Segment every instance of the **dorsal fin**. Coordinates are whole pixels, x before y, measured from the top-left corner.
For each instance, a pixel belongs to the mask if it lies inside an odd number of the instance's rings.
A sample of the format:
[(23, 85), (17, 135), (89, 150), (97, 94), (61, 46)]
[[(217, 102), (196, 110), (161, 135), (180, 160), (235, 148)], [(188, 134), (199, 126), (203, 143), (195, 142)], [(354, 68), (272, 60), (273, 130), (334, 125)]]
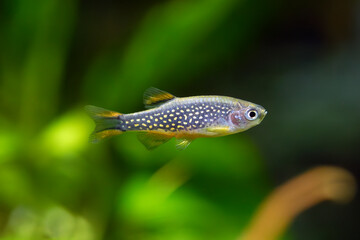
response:
[(144, 92), (143, 98), (144, 104), (146, 108), (151, 108), (156, 107), (166, 102), (175, 98), (175, 96), (169, 93), (153, 87), (149, 88)]

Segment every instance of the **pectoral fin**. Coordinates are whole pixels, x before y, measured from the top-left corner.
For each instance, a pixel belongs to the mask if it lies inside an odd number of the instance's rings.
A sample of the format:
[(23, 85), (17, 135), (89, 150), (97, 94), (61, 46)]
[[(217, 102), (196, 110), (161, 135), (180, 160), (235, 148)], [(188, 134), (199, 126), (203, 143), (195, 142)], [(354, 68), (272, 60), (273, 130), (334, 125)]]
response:
[(224, 134), (229, 133), (230, 129), (230, 127), (226, 126), (212, 126), (214, 127), (209, 127), (205, 129), (209, 132), (217, 133), (222, 134)]
[(187, 139), (178, 139), (177, 142), (176, 147), (178, 150), (182, 150), (186, 149), (191, 142), (191, 140)]
[(169, 136), (160, 134), (152, 133), (141, 132), (137, 135), (139, 140), (148, 150), (152, 150), (164, 143), (171, 139)]

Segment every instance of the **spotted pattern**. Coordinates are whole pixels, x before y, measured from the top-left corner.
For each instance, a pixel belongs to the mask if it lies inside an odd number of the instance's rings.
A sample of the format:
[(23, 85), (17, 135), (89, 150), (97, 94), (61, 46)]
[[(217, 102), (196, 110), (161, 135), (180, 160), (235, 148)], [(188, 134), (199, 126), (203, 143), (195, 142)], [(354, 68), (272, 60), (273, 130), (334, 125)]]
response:
[(195, 103), (180, 104), (172, 104), (165, 108), (158, 108), (138, 113), (123, 115), (122, 118), (123, 120), (120, 128), (125, 131), (134, 130), (144, 130), (142, 131), (151, 130), (161, 130), (173, 132), (197, 130), (215, 124), (218, 119), (227, 117), (232, 110), (232, 108), (229, 104), (212, 102), (193, 102)]

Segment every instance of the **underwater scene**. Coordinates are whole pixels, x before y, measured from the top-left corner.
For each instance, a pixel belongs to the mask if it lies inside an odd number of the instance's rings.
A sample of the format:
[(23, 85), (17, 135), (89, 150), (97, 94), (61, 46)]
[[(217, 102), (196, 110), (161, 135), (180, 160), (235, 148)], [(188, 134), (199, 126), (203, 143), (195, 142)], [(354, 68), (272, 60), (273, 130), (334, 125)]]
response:
[(137, 1), (85, 0), (2, 0), (0, 4), (0, 240), (272, 240), (321, 240), (356, 239), (360, 234), (360, 203), (357, 187), (360, 177), (360, 2), (352, 0), (307, 1), (263, 0), (141, 0)]

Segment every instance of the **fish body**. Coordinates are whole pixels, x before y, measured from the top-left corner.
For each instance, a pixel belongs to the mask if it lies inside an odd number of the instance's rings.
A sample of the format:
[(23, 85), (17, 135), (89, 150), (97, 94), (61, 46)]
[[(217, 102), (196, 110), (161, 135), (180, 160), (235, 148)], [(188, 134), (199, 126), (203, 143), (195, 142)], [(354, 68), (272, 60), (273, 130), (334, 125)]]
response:
[(140, 141), (149, 149), (153, 149), (165, 142), (174, 137), (178, 139), (177, 147), (184, 150), (194, 139), (202, 137), (215, 137), (222, 136), (244, 131), (259, 124), (263, 119), (267, 113), (262, 106), (246, 101), (230, 97), (220, 96), (202, 96), (178, 98), (169, 93), (160, 90), (155, 88), (150, 88), (144, 94), (144, 104), (149, 110), (128, 114), (122, 114), (115, 112), (92, 106), (86, 106), (87, 110), (95, 121), (97, 126), (90, 138), (92, 142), (96, 142), (106, 137), (123, 133), (128, 131), (137, 132)]

